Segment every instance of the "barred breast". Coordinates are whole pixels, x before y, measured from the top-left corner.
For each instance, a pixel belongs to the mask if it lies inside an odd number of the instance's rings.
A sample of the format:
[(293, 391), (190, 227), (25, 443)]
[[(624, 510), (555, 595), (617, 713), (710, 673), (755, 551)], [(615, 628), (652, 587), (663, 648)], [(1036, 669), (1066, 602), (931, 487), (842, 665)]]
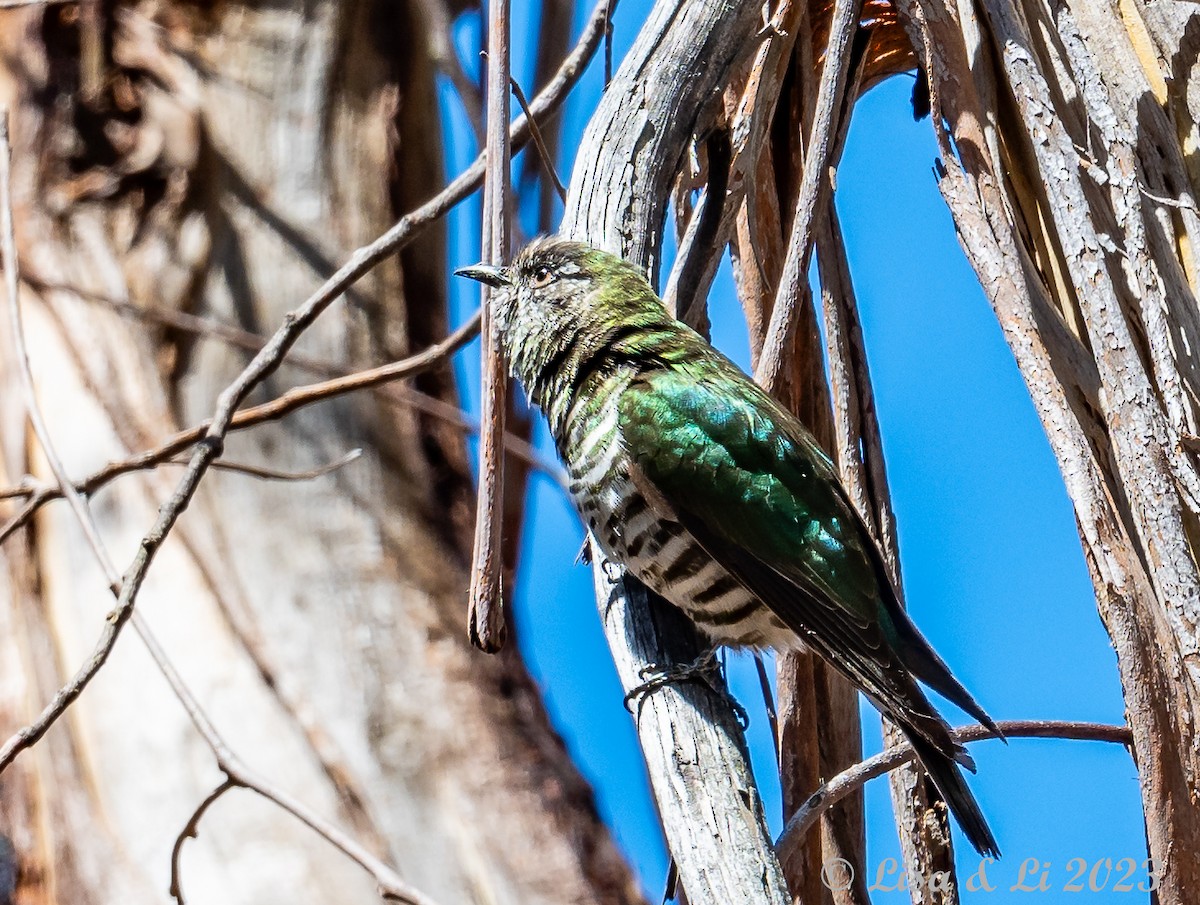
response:
[(572, 498), (594, 538), (609, 558), (623, 565), (649, 588), (685, 612), (715, 643), (738, 647), (786, 649), (800, 647), (799, 638), (719, 564), (714, 561), (686, 529), (666, 513), (658, 512), (629, 478), (629, 455), (619, 436), (617, 407), (609, 404), (593, 414), (573, 419), (569, 429), (567, 465)]

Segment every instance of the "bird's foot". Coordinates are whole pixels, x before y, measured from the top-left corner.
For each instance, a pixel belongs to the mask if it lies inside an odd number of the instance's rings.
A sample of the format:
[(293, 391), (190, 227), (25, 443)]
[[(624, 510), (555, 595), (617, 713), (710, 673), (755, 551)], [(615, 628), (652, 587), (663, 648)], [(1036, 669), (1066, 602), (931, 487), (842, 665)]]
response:
[[(722, 665), (717, 657), (717, 648), (705, 652), (695, 660), (689, 663), (663, 665), (651, 664), (638, 671), (642, 682), (627, 692), (624, 698), (624, 706), (632, 714), (640, 717), (641, 708), (649, 694), (660, 688), (689, 681), (702, 683), (719, 696), (726, 697), (743, 731), (749, 726), (749, 718), (745, 709), (729, 692), (722, 679)], [(635, 702), (637, 706), (636, 713), (634, 707)]]

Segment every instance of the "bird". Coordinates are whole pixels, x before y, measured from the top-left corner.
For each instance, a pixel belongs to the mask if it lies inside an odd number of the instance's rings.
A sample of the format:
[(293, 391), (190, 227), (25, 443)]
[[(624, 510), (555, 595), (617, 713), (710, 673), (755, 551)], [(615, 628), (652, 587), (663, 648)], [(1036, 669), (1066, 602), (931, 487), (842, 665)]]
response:
[(924, 769), (975, 849), (983, 856), (1000, 857), (997, 842), (959, 767), (975, 770), (974, 762), (918, 684), (923, 682), (1000, 736), (999, 729), (910, 620), (871, 532), (852, 504), (831, 459), (801, 421), (698, 333), (669, 314), (640, 269), (616, 255), (556, 236), (542, 236), (522, 248), (508, 266), (476, 264), (455, 273), (490, 286), (489, 316), (514, 377), (544, 414), (568, 475), (571, 498), (603, 554), (688, 616), (713, 643), (737, 649), (812, 650), (845, 677), (906, 735)]

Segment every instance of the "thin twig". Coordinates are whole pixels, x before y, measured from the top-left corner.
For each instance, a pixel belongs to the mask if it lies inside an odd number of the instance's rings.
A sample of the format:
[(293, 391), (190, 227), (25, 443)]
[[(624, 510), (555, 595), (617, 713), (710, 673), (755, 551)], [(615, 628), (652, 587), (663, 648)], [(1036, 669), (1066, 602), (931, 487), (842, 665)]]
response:
[(613, 76), (613, 29), (612, 16), (617, 0), (602, 0), (605, 6), (604, 17), (604, 89), (608, 88)]
[[(789, 820), (777, 843), (777, 849), (784, 858), (788, 851), (799, 844), (826, 810), (868, 782), (916, 759), (916, 755), (911, 745), (905, 741), (843, 771), (812, 794)], [(998, 722), (998, 727), (1004, 738), (1050, 738), (1118, 743), (1128, 747), (1132, 744), (1132, 734), (1129, 727), (1076, 721), (1012, 720)], [(981, 725), (973, 724), (953, 730), (958, 742), (968, 743), (997, 738), (1001, 735)]]
[(552, 156), (544, 140), (535, 118), (530, 110), (529, 105), (524, 93), (516, 79), (510, 76), (510, 84), (512, 92), (530, 124), (531, 132), (535, 146), (555, 189), (561, 200), (566, 201), (566, 190), (557, 173)]
[[(54, 283), (22, 273), (22, 281), (35, 287), (39, 292), (52, 291), (65, 292), (87, 301), (106, 305), (144, 322), (161, 324), (194, 335), (216, 339), (257, 354), (266, 344), (267, 338), (260, 334), (216, 320), (173, 310), (134, 303), (66, 284)], [(477, 434), (480, 426), (458, 407), (410, 386), (393, 386), (389, 381), (372, 387), (387, 402), (426, 413), (468, 433)], [(558, 463), (544, 457), (525, 439), (507, 430), (504, 439), (505, 451), (546, 475), (565, 489), (566, 483)], [(363, 372), (292, 351), (287, 358), (288, 364), (296, 368), (331, 378), (349, 377)], [(33, 485), (23, 484), (0, 489), (0, 499), (27, 497), (39, 488)], [(0, 542), (6, 537), (8, 532), (0, 530)]]
[[(0, 542), (4, 541), (16, 530), (26, 523), (41, 506), (53, 500), (61, 498), (62, 494), (57, 488), (46, 485), (37, 489), (34, 493), (4, 525), (0, 527)], [(0, 773), (3, 769), (5, 763), (0, 758)]]
[(172, 848), (169, 892), (179, 905), (186, 905), (180, 881), (180, 857), (185, 839), (197, 837), (199, 823), (205, 813), (219, 798), (232, 789), (240, 787), (240, 783), (227, 776), (223, 782), (211, 791), (197, 806), (177, 836)]
[[(472, 339), (479, 330), (479, 312), (445, 339), (417, 354), (397, 362), (320, 383), (293, 388), (270, 402), (238, 411), (231, 420), (229, 431), (279, 419), (305, 406), (342, 394), (422, 373), (440, 364), (444, 358)], [(79, 483), (70, 485), (81, 494), (89, 494), (118, 476), (151, 467), (168, 460), (204, 440), (212, 422), (205, 421), (193, 427), (177, 433), (153, 448), (102, 468)], [(33, 510), (47, 501), (62, 497), (62, 491), (52, 487), (38, 489), (23, 508), (0, 529), (0, 543), (27, 519)], [(6, 763), (0, 757), (0, 771)]]
[(1196, 205), (1188, 199), (1174, 199), (1154, 194), (1139, 183), (1138, 188), (1142, 195), (1156, 202), (1175, 208), (1189, 210), (1197, 210)]
[(25, 499), (36, 494), (48, 486), (34, 479), (29, 475), (27, 475), (17, 484), (0, 490), (0, 500), (9, 499)]
[[(482, 329), (482, 376), (479, 457), (479, 481), (468, 611), (468, 633), (472, 642), (483, 651), (495, 652), (501, 649), (507, 636), (503, 605), (501, 532), (503, 515), (503, 485), (501, 445), (506, 407), (507, 367), (490, 311), (491, 287), (481, 283)], [(507, 260), (509, 239), (508, 207), (511, 151), (508, 132), (510, 67), (509, 52), (509, 0), (489, 0), (488, 9), (487, 102), (487, 157), (482, 247), (485, 260), (497, 266)]]
[[(289, 482), (301, 482), (317, 479), (338, 470), (362, 456), (363, 452), (362, 448), (355, 448), (333, 461), (309, 470), (296, 472), (222, 460), (214, 461), (212, 468), (242, 474), (266, 480)], [(186, 460), (173, 459), (163, 464), (186, 465)]]
[(807, 145), (802, 180), (796, 203), (788, 249), (763, 350), (756, 373), (757, 381), (770, 392), (778, 388), (788, 344), (794, 331), (799, 314), (800, 284), (806, 278), (813, 245), (813, 227), (822, 194), (830, 189), (830, 170), (837, 131), (836, 116), (842, 108), (849, 67), (852, 39), (857, 29), (862, 0), (835, 0), (825, 58), (820, 78), (815, 116)]
[(663, 304), (679, 318), (707, 336), (709, 329), (707, 311), (703, 309), (707, 287), (704, 277), (717, 269), (713, 260), (722, 258), (727, 243), (718, 241), (726, 203), (730, 174), (732, 149), (728, 129), (723, 127), (712, 131), (705, 140), (708, 179), (678, 247), (675, 261), (662, 294)]

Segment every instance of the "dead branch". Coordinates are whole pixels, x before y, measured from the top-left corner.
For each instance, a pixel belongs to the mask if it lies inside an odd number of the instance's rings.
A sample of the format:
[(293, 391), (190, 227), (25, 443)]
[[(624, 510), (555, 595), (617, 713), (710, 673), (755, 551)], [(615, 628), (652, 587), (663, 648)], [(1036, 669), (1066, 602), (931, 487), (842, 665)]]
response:
[(806, 145), (803, 178), (796, 203), (788, 249), (762, 354), (756, 370), (756, 378), (770, 393), (778, 388), (789, 340), (795, 331), (801, 282), (806, 278), (813, 242), (815, 217), (822, 211), (819, 201), (831, 188), (830, 168), (833, 164), (840, 112), (845, 109), (845, 96), (850, 60), (850, 48), (862, 6), (861, 0), (835, 0), (824, 64), (819, 85), (816, 112)]
[(171, 875), (169, 892), (179, 905), (185, 905), (181, 882), (180, 859), (184, 842), (189, 838), (197, 838), (200, 821), (208, 809), (227, 792), (240, 786), (237, 782), (228, 776), (199, 803), (177, 836), (172, 848), (171, 861)]
[(510, 84), (512, 93), (530, 124), (532, 137), (539, 157), (543, 164), (547, 175), (560, 199), (566, 201), (566, 190), (557, 173), (553, 158), (539, 128), (535, 118), (530, 110), (528, 101), (518, 81), (510, 75)]
[[(503, 350), (492, 323), (489, 286), (480, 283), (482, 320), (481, 331), (483, 359), (481, 370), (481, 428), (479, 452), (479, 479), (468, 610), (468, 631), (471, 641), (484, 652), (495, 653), (502, 648), (506, 635), (502, 582), (501, 537), (503, 506), (503, 486), (501, 441), (504, 431), (508, 374)], [(485, 262), (502, 265), (509, 255), (509, 193), (511, 149), (508, 132), (510, 71), (509, 58), (509, 0), (492, 0), (488, 5), (487, 104), (486, 170), (482, 246)]]
[[(336, 396), (422, 373), (442, 363), (446, 357), (470, 341), (479, 329), (479, 313), (443, 341), (415, 355), (397, 362), (316, 384), (293, 388), (270, 402), (239, 411), (233, 417), (229, 429), (236, 430), (278, 419), (303, 407)], [(118, 476), (156, 466), (185, 451), (204, 438), (212, 422), (207, 421), (177, 433), (152, 449), (108, 465), (79, 482), (69, 485), (82, 494), (90, 494)], [(27, 520), (44, 503), (64, 496), (59, 488), (43, 486), (34, 489), (26, 503), (0, 530), (0, 543)], [(24, 484), (17, 488), (6, 490), (4, 494), (11, 495), (31, 485)], [(0, 770), (4, 762), (0, 758)]]
[[(653, 277), (657, 274), (666, 201), (684, 153), (716, 91), (757, 47), (754, 35), (761, 22), (757, 5), (726, 0), (700, 3), (660, 0), (594, 113), (575, 161), (561, 232), (624, 256)], [(677, 861), (681, 885), (692, 902), (791, 903), (784, 880), (765, 831), (760, 801), (741, 746), (741, 731), (725, 697), (691, 682), (661, 687), (642, 701), (636, 725), (671, 851)], [(650, 594), (592, 545), (597, 602), (621, 680), (627, 691), (643, 683), (640, 672), (650, 664), (665, 666), (697, 659), (700, 641), (684, 616)]]
[[(313, 480), (330, 474), (344, 467), (362, 456), (363, 450), (358, 447), (334, 460), (318, 467), (302, 471), (288, 471), (262, 466), (233, 462), (226, 460), (218, 460), (213, 463), (213, 468), (267, 480), (289, 482), (299, 482)], [(186, 460), (175, 459), (163, 464), (186, 465)]]
[[(824, 812), (869, 781), (914, 761), (917, 757), (910, 744), (903, 742), (853, 766), (824, 784), (800, 807), (788, 822), (777, 843), (782, 858), (786, 852), (798, 845)], [(1117, 743), (1129, 748), (1132, 744), (1132, 734), (1129, 727), (1076, 721), (1028, 720), (1006, 720), (997, 723), (1002, 735), (977, 724), (957, 728), (954, 732), (960, 742), (968, 743), (997, 738), (1049, 738)]]

